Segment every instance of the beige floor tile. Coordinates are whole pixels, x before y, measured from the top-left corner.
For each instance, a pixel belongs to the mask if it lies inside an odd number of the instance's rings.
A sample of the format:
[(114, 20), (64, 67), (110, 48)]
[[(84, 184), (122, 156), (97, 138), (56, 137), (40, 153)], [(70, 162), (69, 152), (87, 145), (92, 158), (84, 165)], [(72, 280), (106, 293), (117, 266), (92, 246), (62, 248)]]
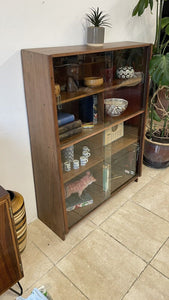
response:
[(152, 265), (161, 272), (169, 278), (169, 239), (165, 244), (160, 250), (158, 254), (157, 254), (151, 263), (151, 265)]
[(141, 275), (139, 279), (137, 281), (133, 286), (129, 292), (123, 299), (124, 300), (168, 300), (169, 298), (169, 280), (162, 275), (151, 267), (148, 267)]
[(28, 241), (26, 248), (22, 254), (21, 257), (23, 266), (24, 276), (20, 281), (21, 284), (24, 290), (28, 289), (30, 286), (42, 276), (53, 267), (53, 263), (34, 245), (31, 241)]
[(132, 200), (137, 203), (151, 211), (164, 218), (169, 221), (169, 186), (155, 178), (145, 185), (143, 189), (142, 189), (138, 192), (132, 197)]
[(156, 176), (160, 176), (161, 173), (163, 173), (163, 169), (159, 169), (147, 167), (148, 166), (143, 165), (142, 170), (142, 175), (145, 176), (150, 176), (151, 178), (155, 178)]
[(149, 261), (153, 256), (168, 237), (169, 235), (169, 223), (134, 203), (130, 202), (132, 203), (127, 203), (122, 207), (102, 224), (101, 228), (107, 232), (121, 242), (131, 250), (138, 255), (147, 261)]
[(0, 300), (16, 300), (16, 295), (11, 291), (9, 290), (4, 293), (4, 294), (0, 296)]
[(158, 180), (163, 181), (161, 182), (165, 183), (169, 185), (169, 166), (168, 168), (162, 169), (158, 176)]
[(127, 199), (131, 198), (134, 194), (142, 189), (146, 184), (152, 180), (153, 179), (149, 176), (145, 175), (146, 176), (142, 176), (138, 178), (138, 182), (132, 182), (122, 190), (125, 195), (125, 196)]
[(111, 198), (106, 201), (102, 205), (97, 208), (92, 212), (89, 215), (89, 219), (97, 225), (99, 226), (99, 225), (105, 220), (122, 205), (128, 200), (126, 197), (126, 192), (125, 192), (122, 190)]
[(29, 233), (29, 237), (41, 250), (46, 255), (51, 259), (53, 263), (55, 263), (60, 259), (66, 255), (70, 250), (84, 238), (93, 230), (94, 230), (96, 226), (90, 221), (86, 219), (84, 219), (75, 226), (71, 228), (65, 240), (63, 241), (53, 232), (39, 220), (35, 220), (34, 222), (30, 224), (28, 229)]
[(119, 300), (126, 292), (132, 283), (144, 268), (145, 267), (145, 263), (108, 235), (99, 229), (98, 229), (93, 232), (76, 247), (63, 259), (56, 265), (89, 299), (96, 300), (107, 299)]
[(50, 271), (34, 284), (30, 289), (26, 291), (23, 295), (24, 298), (28, 297), (31, 293), (31, 292), (35, 287), (38, 288), (43, 285), (45, 286), (49, 294), (52, 298), (54, 300), (85, 300), (86, 298), (67, 278), (55, 267), (53, 267)]

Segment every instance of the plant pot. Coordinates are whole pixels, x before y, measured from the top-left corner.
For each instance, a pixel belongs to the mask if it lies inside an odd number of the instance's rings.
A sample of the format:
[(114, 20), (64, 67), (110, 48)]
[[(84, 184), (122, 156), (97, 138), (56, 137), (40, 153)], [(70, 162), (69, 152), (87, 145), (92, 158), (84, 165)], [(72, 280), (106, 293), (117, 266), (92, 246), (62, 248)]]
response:
[(24, 200), (23, 196), (17, 192), (8, 190), (10, 197), (14, 221), (16, 232), (18, 242), (19, 250), (20, 253), (24, 250), (26, 246), (27, 236), (27, 230), (26, 213), (25, 209)]
[(143, 161), (145, 165), (154, 168), (165, 168), (169, 166), (169, 143), (163, 143), (151, 140), (146, 137), (145, 136), (144, 152)]
[(104, 38), (105, 28), (103, 27), (96, 27), (92, 26), (87, 28), (87, 45), (92, 46), (102, 46), (104, 43)]

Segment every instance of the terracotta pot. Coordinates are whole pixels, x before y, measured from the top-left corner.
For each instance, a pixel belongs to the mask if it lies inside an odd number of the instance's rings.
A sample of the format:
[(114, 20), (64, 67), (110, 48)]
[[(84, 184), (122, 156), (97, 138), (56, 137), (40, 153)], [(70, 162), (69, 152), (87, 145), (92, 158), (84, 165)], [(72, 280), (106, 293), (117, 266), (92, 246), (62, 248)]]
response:
[(8, 192), (10, 196), (12, 208), (14, 219), (14, 221), (16, 232), (18, 242), (19, 250), (20, 253), (24, 250), (26, 246), (27, 236), (27, 230), (26, 213), (25, 209), (24, 200), (23, 196), (17, 192), (8, 190)]
[(144, 164), (150, 167), (157, 168), (165, 168), (169, 166), (169, 143), (161, 143), (154, 141), (152, 141), (146, 137), (145, 136), (144, 152), (144, 156), (143, 158)]

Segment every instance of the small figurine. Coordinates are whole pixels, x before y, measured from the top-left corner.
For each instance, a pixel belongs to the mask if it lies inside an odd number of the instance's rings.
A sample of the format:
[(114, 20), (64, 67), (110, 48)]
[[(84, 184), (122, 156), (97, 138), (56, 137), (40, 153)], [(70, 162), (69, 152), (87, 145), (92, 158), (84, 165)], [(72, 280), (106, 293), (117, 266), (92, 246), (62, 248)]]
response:
[(89, 171), (85, 173), (87, 174), (79, 180), (76, 181), (68, 184), (65, 187), (65, 197), (67, 198), (71, 196), (71, 194), (76, 193), (78, 193), (79, 197), (81, 196), (83, 191), (84, 191), (86, 187), (96, 181), (96, 179), (92, 176), (90, 172)]

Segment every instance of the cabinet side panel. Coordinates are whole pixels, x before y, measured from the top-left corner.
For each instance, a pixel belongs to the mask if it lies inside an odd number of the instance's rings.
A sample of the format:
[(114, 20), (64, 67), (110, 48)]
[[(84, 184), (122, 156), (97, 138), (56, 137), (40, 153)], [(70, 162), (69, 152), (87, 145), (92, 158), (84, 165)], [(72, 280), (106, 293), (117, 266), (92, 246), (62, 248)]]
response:
[(142, 115), (140, 127), (140, 142), (141, 142), (140, 146), (140, 150), (138, 162), (138, 173), (140, 177), (142, 174), (143, 157), (144, 147), (145, 134), (145, 130), (147, 115), (148, 106), (149, 92), (149, 80), (150, 82), (149, 75), (149, 63), (151, 55), (152, 50), (152, 46), (148, 46), (147, 48), (146, 46), (145, 59), (145, 70), (144, 83), (143, 102), (143, 108), (145, 109), (145, 113)]
[(50, 60), (48, 56), (33, 53), (22, 50), (22, 58), (24, 79), (26, 100), (28, 117), (32, 158), (37, 205), (38, 213), (38, 217), (49, 227), (63, 239), (65, 236), (65, 227), (63, 205), (63, 191), (61, 187), (61, 178), (60, 159), (57, 150), (59, 148), (55, 122), (56, 113), (54, 110), (56, 109), (54, 101), (52, 97), (50, 64)]
[(23, 276), (21, 269), (21, 262), (19, 254), (18, 245), (17, 247), (16, 235), (9, 208), (10, 206), (9, 194), (8, 193), (4, 191), (2, 187), (0, 187), (0, 268), (1, 272), (0, 281), (0, 295), (12, 286), (22, 278)]

